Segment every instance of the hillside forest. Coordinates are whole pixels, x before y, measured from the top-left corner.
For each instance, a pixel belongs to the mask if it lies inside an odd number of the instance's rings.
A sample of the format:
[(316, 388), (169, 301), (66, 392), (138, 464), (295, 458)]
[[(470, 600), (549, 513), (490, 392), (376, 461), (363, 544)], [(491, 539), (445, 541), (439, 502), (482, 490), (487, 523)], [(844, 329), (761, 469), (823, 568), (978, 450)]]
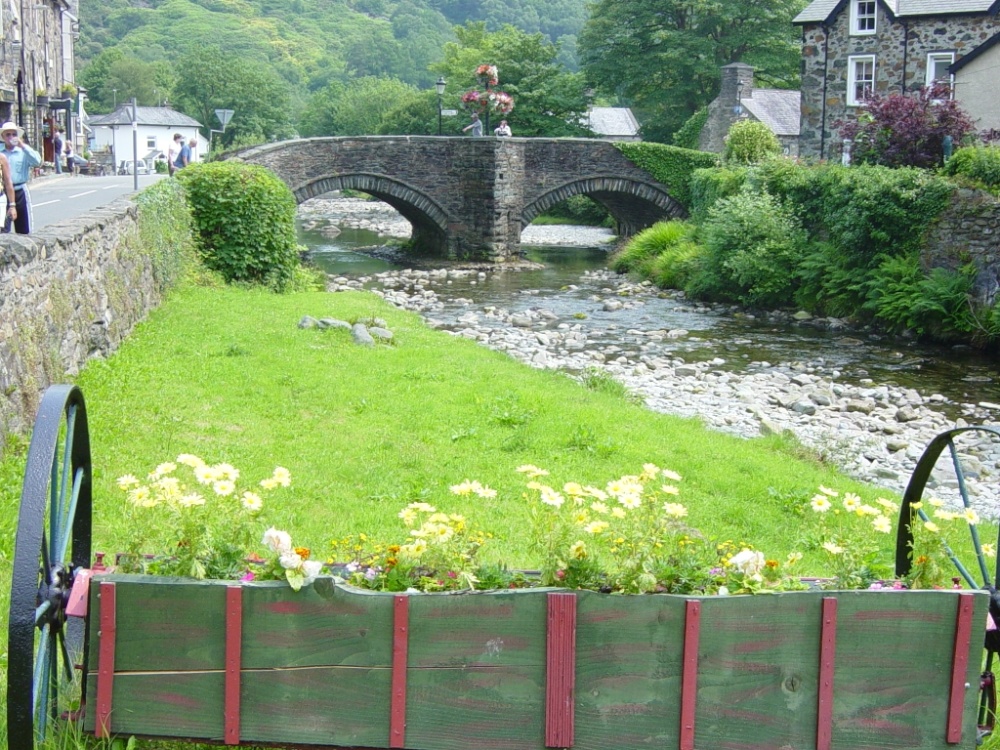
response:
[[(166, 104), (197, 119), (206, 130), (219, 127), (213, 110), (232, 109), (236, 114), (217, 144), (228, 147), (301, 136), (438, 133), (439, 107), (460, 112), (442, 121), (443, 134), (457, 135), (468, 120), (460, 96), (477, 86), (475, 71), (481, 64), (495, 65), (499, 72), (496, 88), (513, 96), (514, 109), (508, 118), (517, 136), (587, 135), (580, 123), (588, 105), (631, 106), (639, 119), (644, 139), (665, 142), (718, 93), (720, 66), (739, 60), (755, 66), (761, 86), (792, 89), (798, 85), (799, 44), (792, 20), (806, 0), (247, 0), (94, 0), (81, 6), (81, 36), (76, 46), (78, 83), (87, 90), (89, 113), (105, 113), (134, 97), (145, 107)], [(439, 101), (434, 82), (445, 79), (445, 92)]]

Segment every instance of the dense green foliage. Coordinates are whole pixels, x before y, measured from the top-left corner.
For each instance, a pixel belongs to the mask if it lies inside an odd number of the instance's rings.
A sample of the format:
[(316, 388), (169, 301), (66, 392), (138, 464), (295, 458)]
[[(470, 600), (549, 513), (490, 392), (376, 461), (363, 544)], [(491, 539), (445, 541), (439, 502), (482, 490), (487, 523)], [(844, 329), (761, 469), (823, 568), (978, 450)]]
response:
[(988, 146), (975, 146), (958, 149), (947, 162), (944, 167), (944, 173), (953, 176), (961, 176), (968, 179), (974, 184), (996, 194), (1000, 194), (1000, 147), (993, 145)]
[(976, 309), (972, 294), (975, 271), (970, 265), (953, 272), (942, 268), (927, 270), (919, 262), (926, 230), (948, 205), (955, 186), (945, 179), (921, 170), (878, 167), (803, 166), (779, 157), (752, 167), (697, 169), (691, 182), (693, 231), (668, 233), (657, 227), (639, 235), (612, 261), (616, 270), (636, 272), (664, 286), (684, 289), (692, 297), (764, 307), (796, 307), (821, 315), (845, 317), (861, 323), (872, 323), (894, 333), (910, 332), (936, 339), (988, 343), (1000, 340), (1000, 313), (996, 308)]
[(698, 150), (700, 144), (700, 135), (709, 118), (708, 106), (699, 109), (685, 122), (683, 126), (673, 133), (672, 140), (673, 145), (683, 148)]
[(730, 128), (725, 140), (725, 147), (723, 157), (725, 162), (733, 164), (757, 164), (770, 157), (779, 156), (782, 152), (782, 146), (771, 129), (763, 123), (755, 120), (741, 119), (734, 123)]
[(614, 144), (630, 161), (648, 172), (669, 189), (671, 196), (687, 209), (691, 206), (690, 184), (692, 175), (697, 169), (718, 165), (718, 155), (655, 143), (637, 142), (619, 142)]
[(191, 211), (179, 182), (172, 180), (160, 180), (136, 196), (141, 247), (153, 260), (153, 272), (159, 286), (164, 289), (174, 286), (195, 266), (195, 240), (193, 236)]
[(596, 0), (577, 43), (585, 73), (603, 94), (627, 100), (641, 114), (643, 139), (666, 142), (697, 110), (711, 102), (720, 90), (720, 66), (742, 61), (755, 67), (757, 78), (773, 88), (796, 88), (801, 54), (797, 28), (790, 21), (806, 6), (805, 0), (711, 0), (695, 3), (686, 0)]
[(294, 278), (298, 260), (295, 229), (296, 200), (285, 184), (265, 168), (234, 162), (216, 162), (203, 164), (194, 164), (177, 173), (177, 179), (184, 188), (199, 239), (198, 247), (203, 261), (208, 268), (221, 274), (226, 281), (261, 284), (277, 290), (287, 289)]

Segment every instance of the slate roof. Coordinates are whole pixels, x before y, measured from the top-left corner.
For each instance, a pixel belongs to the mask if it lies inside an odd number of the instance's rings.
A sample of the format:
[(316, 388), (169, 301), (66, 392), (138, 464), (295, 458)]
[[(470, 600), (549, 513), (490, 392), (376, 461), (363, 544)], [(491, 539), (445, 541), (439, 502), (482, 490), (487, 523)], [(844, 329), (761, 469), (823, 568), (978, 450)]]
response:
[(798, 136), (800, 132), (800, 92), (796, 90), (754, 89), (751, 97), (744, 97), (740, 102), (745, 109), (758, 120), (765, 124), (777, 136)]
[(583, 123), (597, 135), (611, 137), (634, 137), (638, 135), (639, 127), (638, 122), (629, 108), (611, 107), (592, 107)]
[[(928, 15), (946, 15), (975, 13), (995, 14), (1000, 6), (1000, 0), (880, 0), (894, 17), (906, 17)], [(792, 21), (796, 24), (825, 22), (829, 20), (841, 10), (847, 10), (847, 0), (815, 0)]]
[[(192, 118), (168, 107), (146, 107), (138, 106), (136, 114), (137, 122), (141, 125), (175, 127), (201, 127), (200, 123)], [(130, 126), (132, 121), (131, 106), (121, 105), (112, 113), (90, 117), (88, 123), (89, 127), (102, 126)]]

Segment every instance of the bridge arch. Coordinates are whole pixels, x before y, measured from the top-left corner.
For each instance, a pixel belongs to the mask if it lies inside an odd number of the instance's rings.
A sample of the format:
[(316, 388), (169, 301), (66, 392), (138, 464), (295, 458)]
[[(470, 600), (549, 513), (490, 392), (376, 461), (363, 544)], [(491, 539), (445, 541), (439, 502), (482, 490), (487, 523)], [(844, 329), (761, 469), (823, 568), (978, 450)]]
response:
[(686, 209), (659, 185), (650, 182), (622, 177), (592, 176), (568, 181), (543, 193), (522, 208), (520, 220), (522, 229), (530, 224), (532, 220), (545, 211), (575, 195), (585, 195), (606, 208), (617, 222), (620, 234), (631, 235), (665, 218), (678, 218), (686, 215)]
[(354, 189), (371, 195), (390, 205), (409, 221), (413, 228), (411, 243), (413, 250), (432, 252), (445, 243), (449, 221), (447, 214), (439, 204), (424, 193), (403, 182), (383, 175), (359, 172), (358, 173), (324, 176), (299, 187), (292, 192), (299, 203), (335, 190)]

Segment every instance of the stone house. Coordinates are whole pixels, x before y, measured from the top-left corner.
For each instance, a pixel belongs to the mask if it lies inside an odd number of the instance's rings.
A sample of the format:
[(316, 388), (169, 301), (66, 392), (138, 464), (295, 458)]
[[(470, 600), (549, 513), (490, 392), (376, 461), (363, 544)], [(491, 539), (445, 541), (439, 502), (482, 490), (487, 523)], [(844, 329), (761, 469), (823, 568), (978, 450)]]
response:
[(52, 138), (55, 127), (63, 127), (71, 140), (79, 130), (80, 99), (75, 85), (74, 45), (79, 33), (78, 0), (0, 0), (0, 122), (13, 121), (24, 128), (29, 143), (41, 152), (46, 161), (53, 161)]
[(800, 155), (839, 159), (843, 149), (836, 122), (855, 120), (870, 92), (883, 94), (915, 92), (932, 83), (950, 83), (953, 97), (978, 121), (979, 129), (1000, 129), (1000, 103), (993, 92), (1000, 55), (1000, 24), (997, 17), (1000, 0), (814, 0), (792, 22), (800, 26), (802, 50)]
[(786, 155), (797, 156), (799, 152), (800, 91), (795, 90), (755, 89), (753, 80), (754, 68), (744, 63), (733, 63), (722, 67), (720, 94), (708, 105), (708, 118), (700, 133), (699, 150), (720, 153), (724, 150), (726, 136), (731, 125), (739, 119), (747, 118), (764, 123), (777, 137)]
[(138, 158), (149, 164), (157, 160), (165, 160), (173, 142), (173, 135), (179, 132), (186, 141), (196, 137), (198, 145), (192, 152), (192, 161), (201, 161), (208, 152), (208, 142), (200, 132), (201, 124), (196, 120), (169, 107), (137, 107), (135, 117), (137, 124), (137, 142), (133, 144), (132, 119), (131, 105), (121, 104), (114, 112), (90, 118), (88, 124), (91, 130), (90, 147), (96, 158), (106, 163), (120, 166), (123, 161), (132, 161), (134, 148), (138, 148)]

